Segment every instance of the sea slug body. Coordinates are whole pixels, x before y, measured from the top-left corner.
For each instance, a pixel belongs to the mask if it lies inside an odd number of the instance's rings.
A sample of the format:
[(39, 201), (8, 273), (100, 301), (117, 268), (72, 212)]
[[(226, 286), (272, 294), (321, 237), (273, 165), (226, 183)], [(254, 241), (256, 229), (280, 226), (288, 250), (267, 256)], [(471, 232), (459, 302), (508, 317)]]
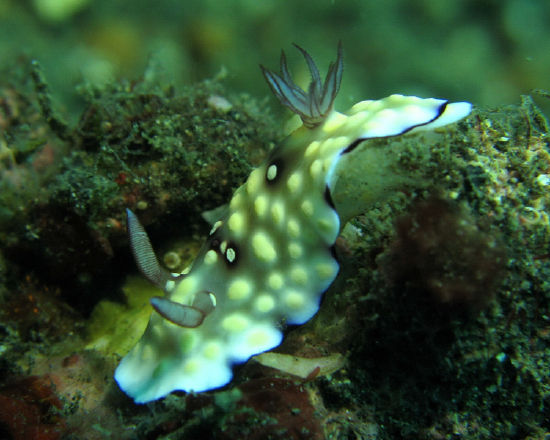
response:
[(144, 335), (116, 369), (115, 378), (121, 388), (139, 404), (159, 399), (176, 390), (199, 392), (223, 386), (232, 379), (232, 364), (244, 362), (252, 356), (276, 347), (282, 340), (281, 323), (302, 324), (311, 318), (319, 308), (322, 295), (336, 277), (339, 268), (334, 251), (334, 244), (342, 226), (353, 216), (369, 208), (334, 195), (334, 188), (349, 162), (341, 159), (352, 155), (357, 146), (369, 138), (394, 136), (440, 127), (465, 117), (472, 110), (469, 102), (449, 103), (443, 100), (393, 95), (378, 101), (362, 101), (345, 113), (338, 113), (331, 108), (340, 86), (343, 70), (343, 53), (340, 45), (336, 62), (330, 65), (324, 82), (308, 53), (300, 47), (313, 78), (307, 92), (295, 85), (288, 70), (284, 53), (281, 57), (281, 75), (262, 67), (263, 74), (272, 90), (282, 103), (301, 117), (303, 125), (271, 152), (263, 164), (252, 172), (245, 184), (238, 189), (222, 216), (214, 225), (209, 236), (190, 269), (181, 274), (171, 274), (160, 267), (144, 230), (134, 214), (128, 210), (128, 228), (133, 254), (143, 275), (163, 291), (165, 296), (152, 298), (154, 311)]

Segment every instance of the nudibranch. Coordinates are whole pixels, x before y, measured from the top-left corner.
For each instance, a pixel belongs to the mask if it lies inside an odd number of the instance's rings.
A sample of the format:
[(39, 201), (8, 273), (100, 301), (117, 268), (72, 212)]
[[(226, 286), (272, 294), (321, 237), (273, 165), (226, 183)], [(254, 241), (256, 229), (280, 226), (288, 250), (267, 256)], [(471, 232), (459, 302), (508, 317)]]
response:
[(146, 233), (133, 213), (127, 210), (127, 226), (133, 255), (142, 274), (165, 294), (152, 299), (153, 312), (143, 337), (116, 368), (115, 378), (121, 388), (139, 404), (159, 399), (176, 390), (201, 392), (223, 386), (232, 379), (232, 365), (245, 362), (253, 355), (272, 349), (282, 342), (281, 323), (304, 324), (318, 311), (323, 294), (334, 280), (339, 270), (334, 245), (342, 226), (352, 217), (365, 211), (377, 197), (371, 196), (367, 202), (345, 190), (335, 198), (334, 190), (347, 167), (354, 167), (357, 159), (348, 160), (359, 145), (367, 139), (396, 136), (423, 130), (430, 130), (457, 121), (470, 113), (472, 104), (464, 102), (453, 103), (443, 100), (393, 95), (380, 100), (359, 102), (345, 113), (336, 112), (332, 107), (340, 86), (343, 70), (343, 52), (339, 44), (336, 62), (331, 63), (324, 83), (309, 53), (297, 46), (304, 56), (311, 74), (311, 82), (306, 92), (294, 84), (282, 52), (279, 75), (261, 65), (265, 79), (281, 103), (300, 116), (304, 124), (272, 151), (262, 165), (252, 172), (245, 183), (236, 192), (192, 264), (180, 274), (171, 274), (159, 265)]

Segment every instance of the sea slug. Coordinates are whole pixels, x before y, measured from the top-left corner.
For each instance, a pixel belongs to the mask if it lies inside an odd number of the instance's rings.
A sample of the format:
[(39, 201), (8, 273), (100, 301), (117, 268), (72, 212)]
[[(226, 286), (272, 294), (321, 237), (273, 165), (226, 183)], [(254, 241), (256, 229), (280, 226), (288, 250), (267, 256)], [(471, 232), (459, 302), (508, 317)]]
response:
[(133, 254), (143, 275), (163, 291), (164, 295), (152, 299), (153, 312), (144, 335), (116, 369), (115, 378), (121, 388), (139, 404), (158, 399), (175, 390), (199, 392), (223, 386), (232, 379), (232, 364), (244, 362), (254, 355), (275, 348), (282, 340), (281, 322), (300, 325), (310, 319), (319, 308), (322, 295), (336, 277), (339, 267), (334, 250), (334, 245), (342, 226), (353, 216), (365, 210), (379, 196), (371, 193), (366, 200), (351, 191), (343, 191), (336, 197), (334, 191), (339, 179), (360, 157), (350, 160), (358, 146), (367, 139), (393, 136), (440, 127), (465, 117), (472, 110), (469, 103), (395, 95), (376, 101), (361, 101), (343, 114), (332, 109), (343, 75), (343, 52), (339, 44), (337, 59), (331, 64), (323, 82), (310, 55), (300, 47), (311, 73), (311, 82), (306, 92), (293, 83), (283, 51), (280, 75), (262, 66), (263, 75), (280, 102), (302, 117), (303, 125), (272, 151), (263, 164), (252, 172), (245, 184), (236, 191), (225, 211), (213, 226), (209, 236), (192, 265), (180, 274), (171, 274), (159, 266), (146, 233), (134, 214), (129, 210), (127, 225)]

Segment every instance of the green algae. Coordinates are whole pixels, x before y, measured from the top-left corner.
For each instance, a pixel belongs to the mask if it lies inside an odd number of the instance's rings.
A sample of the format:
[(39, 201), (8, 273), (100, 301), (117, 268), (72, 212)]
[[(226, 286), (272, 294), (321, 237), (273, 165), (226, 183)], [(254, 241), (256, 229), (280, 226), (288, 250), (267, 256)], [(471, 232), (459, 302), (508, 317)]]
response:
[[(234, 98), (229, 111), (218, 108), (212, 102), (213, 97), (220, 98), (225, 92), (217, 81), (206, 81), (178, 95), (170, 86), (161, 86), (144, 82), (131, 85), (126, 83), (115, 84), (100, 93), (95, 90), (87, 90), (89, 106), (72, 134), (73, 142), (78, 148), (64, 161), (63, 170), (52, 190), (57, 201), (73, 205), (92, 219), (108, 216), (119, 217), (111, 211), (120, 208), (120, 203), (135, 205), (140, 201), (148, 203), (148, 210), (164, 212), (175, 204), (186, 206), (189, 215), (197, 216), (207, 208), (213, 208), (223, 203), (252, 169), (247, 159), (257, 154), (260, 159), (272, 146), (274, 134), (266, 121), (259, 122), (264, 116), (251, 99)], [(204, 184), (214, 173), (222, 173), (217, 188)], [(251, 125), (252, 120), (261, 123)]]
[(127, 354), (140, 338), (144, 331), (152, 311), (152, 307), (149, 302), (152, 297), (160, 293), (156, 287), (143, 278), (130, 276), (122, 288), (127, 302), (123, 304), (105, 299), (96, 305), (87, 324), (88, 341), (86, 348), (96, 350), (105, 354), (123, 356)]

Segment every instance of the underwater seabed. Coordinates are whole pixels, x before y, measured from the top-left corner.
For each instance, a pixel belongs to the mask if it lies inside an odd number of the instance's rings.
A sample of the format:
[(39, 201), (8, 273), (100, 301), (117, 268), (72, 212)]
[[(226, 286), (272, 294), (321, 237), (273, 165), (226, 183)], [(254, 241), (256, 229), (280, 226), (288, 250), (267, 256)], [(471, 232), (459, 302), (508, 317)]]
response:
[(351, 221), (336, 242), (340, 273), (325, 295), (320, 312), (304, 326), (284, 329), (285, 339), (275, 353), (234, 368), (235, 379), (223, 389), (198, 394), (177, 392), (149, 405), (137, 405), (117, 387), (112, 375), (116, 365), (140, 336), (151, 311), (148, 300), (159, 292), (137, 276), (125, 236), (124, 207), (138, 213), (149, 234), (162, 264), (173, 272), (181, 271), (192, 259), (210, 228), (200, 214), (223, 204), (283, 135), (265, 107), (248, 98), (227, 95), (220, 83), (210, 80), (180, 94), (163, 85), (117, 83), (93, 95), (76, 128), (67, 127), (44, 99), (47, 92), (25, 81), (35, 68), (29, 64), (12, 71), (10, 93), (8, 117), (3, 122), (9, 143), (1, 139), (0, 314), (0, 437), (17, 439), (209, 439), (420, 439), (462, 438), (539, 439), (547, 434), (550, 390), (548, 386), (550, 269), (548, 252), (550, 163), (547, 121), (527, 95), (516, 105), (487, 110), (476, 108), (468, 118), (431, 136), (422, 135), (372, 142), (372, 148), (398, 156), (395, 166), (418, 186), (395, 188), (390, 199)]

